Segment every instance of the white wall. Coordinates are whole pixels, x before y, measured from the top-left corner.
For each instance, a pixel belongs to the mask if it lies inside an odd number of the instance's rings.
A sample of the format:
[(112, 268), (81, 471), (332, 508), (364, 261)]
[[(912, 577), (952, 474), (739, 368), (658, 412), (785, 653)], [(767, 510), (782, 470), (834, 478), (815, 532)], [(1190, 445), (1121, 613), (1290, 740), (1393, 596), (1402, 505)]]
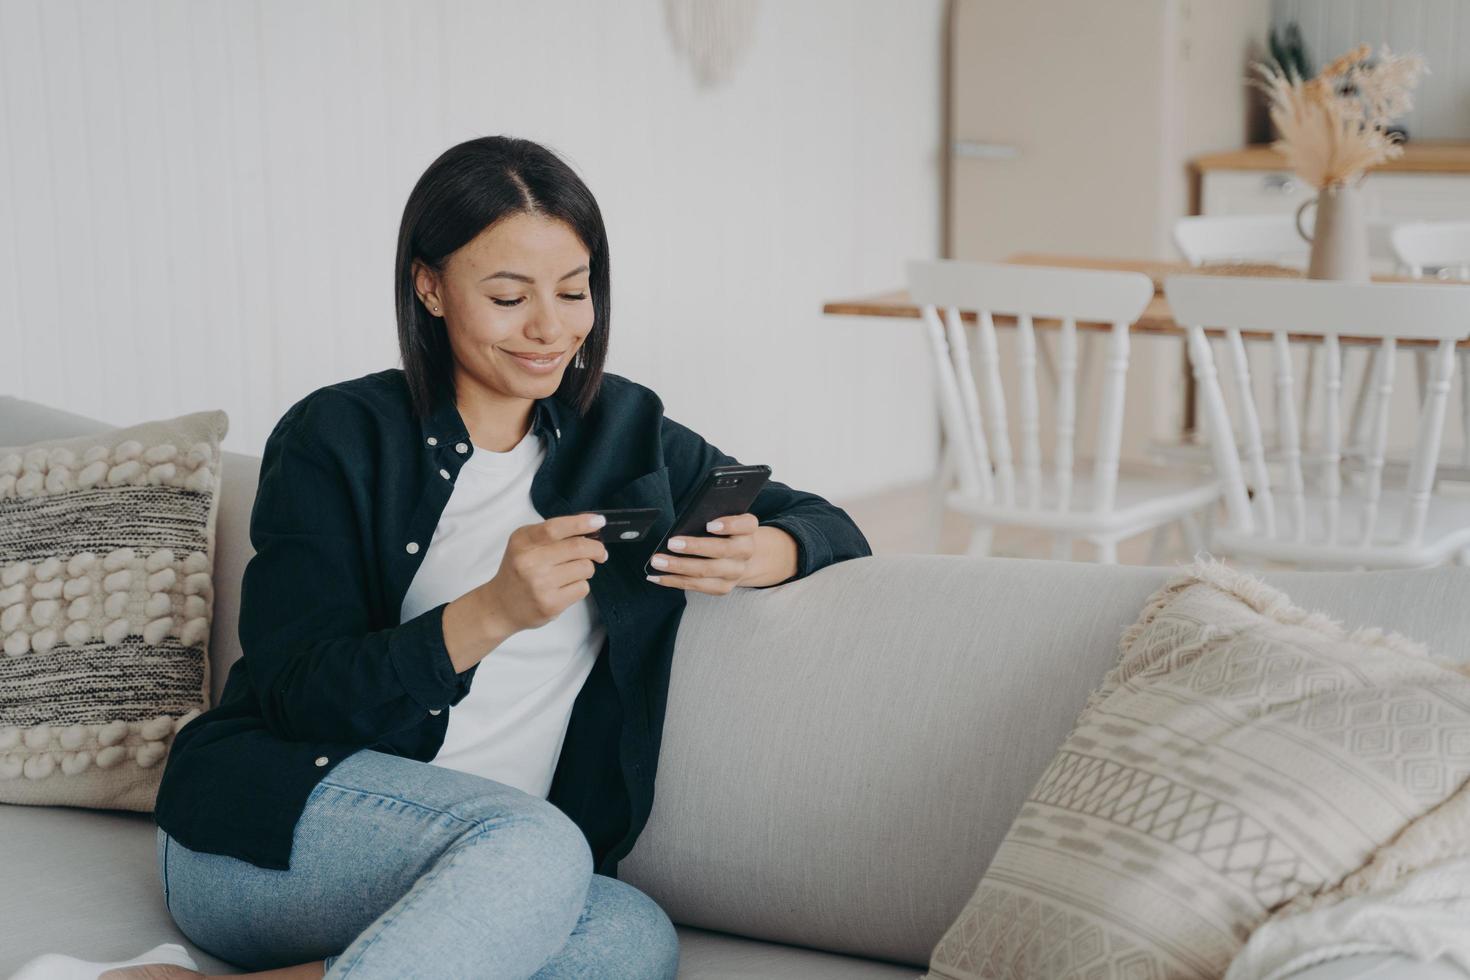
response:
[(284, 408), (314, 387), (398, 364), (392, 307), (393, 248), (402, 206), (416, 177), (446, 147), (472, 136), (503, 133), (542, 141), (566, 157), (600, 199), (612, 246), (613, 336), (608, 368), (657, 389), (669, 413), (743, 461), (770, 463), (776, 479), (839, 499), (926, 477), (938, 442), (921, 333), (902, 322), (823, 317), (822, 300), (900, 287), (905, 258), (938, 254), (941, 2), (847, 1), (759, 2), (753, 47), (726, 86), (704, 91), (672, 48), (658, 0), (508, 2), (345, 0), (0, 0), (0, 390), (122, 424), (216, 407), (231, 415), (226, 449), (256, 453)]
[(1414, 109), (1402, 120), (1412, 139), (1464, 139), (1470, 136), (1470, 0), (1273, 0), (1273, 20), (1279, 29), (1292, 20), (1299, 22), (1313, 71), (1319, 71), (1333, 59), (1362, 42), (1370, 42), (1375, 52), (1385, 43), (1396, 53), (1416, 52), (1424, 56), (1429, 70), (1416, 89)]

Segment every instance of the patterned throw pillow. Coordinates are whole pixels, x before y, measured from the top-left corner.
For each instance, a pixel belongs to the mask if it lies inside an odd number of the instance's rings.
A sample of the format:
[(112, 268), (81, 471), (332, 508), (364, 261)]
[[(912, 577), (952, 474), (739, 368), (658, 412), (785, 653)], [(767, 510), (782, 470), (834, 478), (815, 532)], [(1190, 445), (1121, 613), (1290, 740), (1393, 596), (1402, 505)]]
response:
[(222, 440), (228, 429), (227, 413), (214, 409), (85, 436), (0, 448), (0, 802), (152, 811), (172, 734), (208, 706), (208, 646), (213, 606), (212, 583)]
[(1207, 559), (1161, 587), (1122, 638), (1120, 660), (1088, 700), (1073, 730), (1035, 786), (972, 897), (933, 951), (926, 979), (1219, 978), (1256, 926), (1294, 901), (1329, 890), (1360, 869), (1410, 825), (1456, 793), (1470, 772), (1470, 678), (1460, 666), (1431, 659), (1419, 643), (1375, 629), (1345, 630), (1324, 615), (1295, 608), (1280, 590)]

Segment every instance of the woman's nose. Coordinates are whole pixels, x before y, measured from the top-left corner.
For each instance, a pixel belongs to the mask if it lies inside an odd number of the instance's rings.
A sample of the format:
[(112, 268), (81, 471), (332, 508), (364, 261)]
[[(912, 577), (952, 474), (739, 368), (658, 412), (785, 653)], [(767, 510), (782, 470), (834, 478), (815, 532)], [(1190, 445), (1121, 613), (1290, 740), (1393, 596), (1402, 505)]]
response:
[(552, 345), (567, 332), (556, 313), (543, 307), (528, 320), (526, 327), (528, 336), (542, 340)]

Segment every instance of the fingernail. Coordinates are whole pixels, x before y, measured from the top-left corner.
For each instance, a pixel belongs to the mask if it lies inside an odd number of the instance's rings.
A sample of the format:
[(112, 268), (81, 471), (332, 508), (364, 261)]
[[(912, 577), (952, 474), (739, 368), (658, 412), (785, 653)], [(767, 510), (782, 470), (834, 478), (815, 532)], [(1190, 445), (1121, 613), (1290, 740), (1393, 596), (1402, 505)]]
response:
[(723, 521), (712, 521), (706, 525), (708, 531), (717, 532), (723, 529)]
[(651, 582), (656, 583), (660, 583), (660, 576), (649, 575), (645, 578)]
[(589, 520), (588, 527), (595, 528), (602, 527), (606, 522), (606, 518), (602, 515), (593, 515)]
[(685, 541), (681, 538), (674, 538), (669, 541), (669, 547), (674, 550), (683, 550), (685, 547)]
[(656, 556), (651, 559), (651, 563), (654, 567), (661, 568), (668, 568), (668, 560), (661, 556)]

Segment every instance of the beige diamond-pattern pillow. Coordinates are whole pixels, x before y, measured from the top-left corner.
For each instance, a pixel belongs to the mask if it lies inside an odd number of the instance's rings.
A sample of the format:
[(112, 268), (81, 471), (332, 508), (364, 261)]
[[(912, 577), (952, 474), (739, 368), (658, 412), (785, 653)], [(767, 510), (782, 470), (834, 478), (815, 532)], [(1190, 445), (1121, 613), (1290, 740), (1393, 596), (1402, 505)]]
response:
[(1214, 560), (1204, 560), (1161, 587), (1122, 638), (1120, 660), (1088, 700), (1072, 732), (1036, 784), (972, 897), (932, 952), (929, 980), (1221, 977), (1252, 931), (1274, 912), (1331, 890), (1372, 860), (1377, 851), (1460, 789), (1470, 771), (1470, 679), (1459, 665), (1431, 658), (1421, 644), (1371, 627), (1349, 632), (1327, 617), (1296, 608), (1282, 592)]
[(214, 409), (78, 437), (0, 448), (0, 803), (91, 807), (152, 811), (166, 753), (176, 731), (209, 706), (208, 646), (213, 607), (213, 574), (222, 439), (228, 431), (227, 413)]

